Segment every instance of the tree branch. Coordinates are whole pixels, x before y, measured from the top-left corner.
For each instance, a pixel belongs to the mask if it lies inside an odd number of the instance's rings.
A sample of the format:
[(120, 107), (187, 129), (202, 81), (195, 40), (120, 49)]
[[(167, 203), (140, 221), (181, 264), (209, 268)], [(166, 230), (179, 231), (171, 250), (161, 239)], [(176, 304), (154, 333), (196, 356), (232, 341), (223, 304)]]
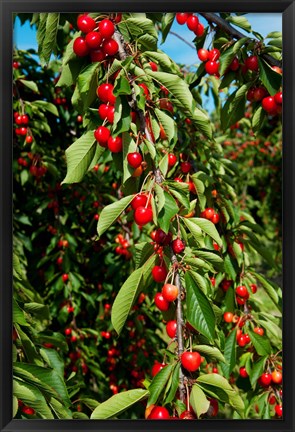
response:
[(175, 32), (172, 31), (168, 32), (172, 35), (176, 36), (178, 38), (189, 46), (193, 49), (195, 50), (196, 48), (194, 45), (189, 42), (184, 38)]
[[(204, 12), (199, 14), (204, 17), (208, 22), (212, 24), (213, 23), (230, 35), (234, 38), (239, 40), (240, 39), (247, 37), (246, 35), (237, 30), (232, 26), (225, 20), (216, 14), (214, 13)], [(282, 66), (282, 62), (267, 54), (261, 54), (261, 57), (265, 59), (271, 66), (276, 66), (280, 67)], [(247, 43), (246, 41), (246, 45), (251, 42), (255, 41), (259, 42), (258, 40), (249, 38), (249, 42)]]
[[(145, 117), (143, 110), (139, 109), (137, 105), (135, 90), (132, 85), (132, 91), (131, 96), (132, 100), (129, 103), (130, 107), (135, 110), (139, 118), (140, 126), (140, 131), (145, 134), (147, 140), (153, 143), (153, 139), (147, 125)], [(117, 29), (114, 33), (113, 37), (118, 44), (119, 50), (118, 48), (118, 53), (121, 60), (125, 60), (127, 58), (127, 54), (124, 45), (125, 44), (124, 39), (120, 32)], [(157, 183), (162, 183), (163, 179), (160, 169), (153, 166), (153, 170), (156, 182)]]
[[(178, 264), (178, 260), (171, 247), (171, 261), (173, 266), (176, 267), (175, 276), (175, 284), (178, 288), (177, 304), (176, 309), (177, 332), (178, 352), (179, 359), (184, 350), (183, 337), (183, 326), (182, 303), (182, 297), (183, 289), (180, 278), (179, 272), (177, 268)], [(184, 381), (184, 375), (181, 366), (179, 372), (179, 390), (180, 399), (183, 403), (186, 395), (186, 391)]]

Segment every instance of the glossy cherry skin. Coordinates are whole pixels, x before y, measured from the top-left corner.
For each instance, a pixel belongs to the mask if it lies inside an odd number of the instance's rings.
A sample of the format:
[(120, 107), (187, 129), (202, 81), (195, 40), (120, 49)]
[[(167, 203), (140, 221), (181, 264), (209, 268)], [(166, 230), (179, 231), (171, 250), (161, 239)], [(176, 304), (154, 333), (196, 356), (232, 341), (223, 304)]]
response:
[(260, 377), (258, 381), (261, 386), (267, 387), (271, 384), (272, 380), (272, 377), (270, 373), (266, 372), (267, 373), (263, 373)]
[(156, 293), (154, 300), (155, 304), (160, 311), (167, 311), (169, 309), (170, 303), (166, 300), (164, 298), (162, 294), (163, 293)]
[(194, 15), (190, 15), (187, 19), (186, 23), (188, 28), (192, 31), (195, 32), (199, 23), (199, 21), (198, 17)]
[(127, 156), (127, 160), (129, 164), (132, 168), (137, 168), (141, 165), (142, 161), (142, 157), (140, 153), (136, 152), (132, 152), (134, 153), (128, 153)]
[(110, 96), (114, 88), (114, 87), (112, 84), (108, 83), (103, 83), (98, 87), (96, 92), (98, 97), (101, 101), (106, 103), (108, 102), (112, 103), (110, 101)]
[(107, 39), (112, 37), (111, 36), (114, 34), (115, 29), (114, 25), (110, 20), (106, 19), (103, 19), (99, 24), (99, 30), (103, 38)]
[(175, 154), (171, 153), (169, 154), (168, 155), (168, 165), (169, 167), (173, 167), (176, 163), (177, 162), (177, 158)]
[(170, 419), (170, 415), (168, 410), (164, 407), (159, 406), (155, 406), (152, 410), (148, 418), (150, 420), (166, 420)]
[(102, 45), (102, 50), (103, 48), (104, 53), (110, 56), (115, 56), (113, 55), (117, 54), (119, 48), (118, 44), (115, 40), (110, 38), (111, 39), (105, 39)]
[(213, 75), (218, 73), (219, 67), (219, 63), (215, 61), (207, 61), (205, 64), (205, 69), (208, 74)]
[(107, 147), (108, 140), (110, 137), (110, 130), (104, 126), (100, 126), (95, 130), (94, 135), (95, 138), (102, 147)]
[(245, 367), (241, 367), (239, 370), (239, 373), (242, 378), (247, 378), (249, 376), (247, 372)]
[(173, 240), (171, 245), (172, 247), (172, 249), (175, 254), (179, 254), (183, 252), (185, 250), (185, 246), (184, 242), (180, 239), (177, 239)]
[(165, 300), (166, 300), (169, 302), (175, 301), (176, 300), (178, 295), (178, 291), (179, 291), (177, 286), (172, 284), (167, 283), (167, 284), (164, 285), (162, 289), (162, 294)]
[(283, 409), (282, 405), (276, 405), (275, 408), (276, 415), (279, 417), (282, 417), (283, 413)]
[(86, 43), (89, 48), (90, 49), (94, 50), (99, 48), (101, 44), (102, 40), (102, 37), (100, 33), (98, 32), (90, 32), (86, 35), (85, 39)]
[(95, 23), (94, 19), (87, 15), (80, 15), (77, 20), (77, 26), (79, 30), (85, 33), (88, 33), (93, 31), (96, 26), (96, 21)]
[(166, 325), (166, 331), (168, 336), (172, 339), (174, 339), (176, 337), (177, 331), (177, 324), (176, 320), (170, 320), (172, 321), (168, 321), (168, 323)]
[(238, 286), (235, 291), (237, 295), (243, 298), (248, 298), (249, 296), (248, 290), (247, 290), (246, 286), (240, 285), (242, 286)]
[(153, 377), (159, 373), (166, 365), (167, 364), (156, 362), (155, 362), (152, 368), (151, 373), (152, 377)]
[(152, 270), (152, 276), (155, 281), (159, 283), (164, 281), (165, 280), (167, 275), (167, 271), (166, 267), (162, 266), (154, 266)]
[(143, 194), (144, 193), (140, 193), (136, 195), (131, 202), (131, 206), (134, 210), (138, 208), (139, 207), (145, 207), (147, 203), (148, 199), (147, 195)]
[(258, 71), (259, 68), (258, 57), (253, 55), (251, 56), (250, 56), (245, 60), (245, 64), (248, 69), (252, 71)]
[(78, 37), (74, 40), (73, 49), (74, 53), (79, 57), (84, 57), (88, 55), (89, 53), (89, 48), (84, 38), (80, 37)]
[(209, 53), (207, 49), (202, 48), (198, 50), (198, 53), (197, 53), (200, 60), (203, 61), (203, 62), (208, 60), (208, 57)]
[(118, 153), (122, 152), (122, 148), (123, 146), (122, 142), (122, 138), (118, 136), (116, 137), (110, 137), (107, 142), (108, 148), (112, 153)]
[(184, 368), (189, 371), (192, 372), (196, 371), (200, 366), (201, 364), (201, 355), (197, 352), (184, 352), (181, 356), (181, 363)]
[(134, 213), (134, 220), (138, 226), (143, 226), (152, 221), (153, 217), (152, 209), (149, 207), (145, 207), (141, 206), (137, 208), (136, 209)]
[(183, 25), (187, 22), (187, 20), (190, 15), (189, 13), (176, 13), (176, 20), (178, 24)]

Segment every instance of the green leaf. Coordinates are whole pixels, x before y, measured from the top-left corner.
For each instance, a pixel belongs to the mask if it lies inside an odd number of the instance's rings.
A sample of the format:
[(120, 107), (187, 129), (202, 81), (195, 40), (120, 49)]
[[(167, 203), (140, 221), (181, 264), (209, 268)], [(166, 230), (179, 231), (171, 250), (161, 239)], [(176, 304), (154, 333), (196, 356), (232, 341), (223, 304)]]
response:
[(48, 320), (50, 319), (49, 306), (34, 302), (30, 302), (32, 303), (25, 303), (24, 306), (24, 310), (29, 313), (33, 315), (38, 319), (43, 320)]
[(13, 417), (15, 417), (17, 413), (19, 407), (18, 404), (18, 400), (16, 396), (14, 394), (13, 399)]
[(118, 335), (120, 334), (130, 311), (139, 292), (140, 285), (142, 278), (143, 269), (142, 267), (132, 272), (121, 288), (116, 297), (113, 305), (112, 310), (111, 318), (114, 328)]
[(192, 388), (189, 401), (194, 411), (197, 415), (199, 417), (208, 411), (210, 404), (210, 403), (203, 391), (197, 384), (193, 384)]
[(163, 188), (160, 185), (156, 184), (155, 183), (155, 187), (154, 187), (157, 199), (157, 208), (158, 212), (162, 212), (161, 211), (165, 204), (165, 197)]
[(153, 21), (147, 18), (144, 18), (138, 17), (136, 18), (129, 18), (125, 21), (131, 34), (135, 36), (137, 36), (143, 33), (145, 33), (149, 34), (155, 38), (156, 40), (158, 37), (158, 35), (154, 25)]
[(225, 377), (228, 379), (230, 375), (230, 374), (236, 365), (236, 330), (232, 330), (234, 331), (231, 331), (227, 338), (226, 338), (224, 351), (225, 363), (221, 364), (222, 369)]
[(59, 333), (55, 332), (48, 332), (47, 334), (43, 333), (39, 333), (38, 335), (38, 339), (39, 343), (43, 344), (44, 343), (50, 343), (55, 347), (60, 349), (64, 352), (68, 352), (68, 345), (64, 336)]
[(192, 271), (190, 273), (198, 287), (202, 290), (205, 295), (206, 295), (208, 290), (207, 289), (207, 283), (205, 278), (196, 272)]
[(254, 132), (256, 132), (260, 130), (266, 117), (266, 114), (264, 109), (261, 106), (256, 109), (252, 118), (252, 127)]
[(147, 406), (149, 406), (156, 403), (167, 382), (169, 378), (172, 373), (174, 366), (175, 365), (171, 364), (166, 366), (158, 373), (156, 375), (153, 379), (151, 384), (148, 389), (150, 394), (149, 395)]
[(280, 88), (282, 84), (282, 75), (279, 74), (274, 71), (265, 61), (265, 60), (260, 57), (258, 57), (259, 67), (259, 77), (261, 80), (263, 84), (270, 94), (272, 96), (279, 91)]
[(175, 14), (173, 13), (167, 13), (163, 14), (161, 23), (162, 39), (161, 43), (162, 45), (165, 41), (168, 35), (170, 30), (173, 23)]
[(178, 362), (174, 368), (172, 377), (171, 386), (169, 390), (169, 392), (165, 400), (165, 404), (169, 404), (170, 403), (174, 400), (179, 384), (179, 378), (180, 362)]
[(279, 298), (277, 293), (275, 289), (268, 280), (258, 273), (257, 273), (252, 270), (249, 272), (256, 277), (256, 278), (261, 284), (265, 290), (268, 295), (277, 306), (279, 299)]
[(271, 353), (271, 346), (268, 338), (264, 336), (259, 335), (255, 333), (251, 330), (248, 330), (249, 335), (255, 349), (258, 355), (263, 356), (270, 355)]
[(219, 349), (213, 346), (205, 345), (194, 345), (193, 348), (194, 349), (200, 352), (211, 359), (212, 358), (216, 359), (216, 360), (221, 362), (225, 362), (225, 358), (223, 354), (221, 353)]
[(99, 236), (100, 236), (112, 225), (134, 198), (134, 195), (130, 195), (125, 197), (120, 200), (113, 203), (103, 208), (102, 212), (101, 212), (97, 227), (97, 231)]
[(134, 390), (125, 391), (117, 394), (113, 396), (104, 402), (99, 405), (92, 413), (90, 418), (95, 420), (96, 419), (107, 419), (111, 418), (120, 414), (136, 403), (148, 397), (149, 391), (142, 389), (132, 389)]
[(202, 243), (203, 241), (203, 236), (202, 231), (198, 225), (193, 222), (192, 222), (191, 218), (183, 218), (182, 221), (186, 226), (193, 236), (195, 240), (199, 243)]
[(67, 166), (67, 174), (65, 178), (62, 182), (62, 184), (69, 183), (76, 183), (81, 181), (86, 173), (92, 161), (95, 154), (96, 146), (96, 141), (94, 137), (94, 131), (88, 131), (78, 139), (66, 150)]
[(196, 250), (195, 252), (196, 256), (205, 260), (211, 263), (218, 269), (221, 271), (222, 271), (223, 267), (223, 260), (218, 253), (216, 253), (209, 251), (200, 250)]
[(25, 79), (19, 79), (19, 80), (21, 83), (32, 91), (36, 93), (39, 93), (39, 91), (38, 87), (36, 83), (32, 81), (28, 81)]
[(36, 106), (41, 109), (49, 112), (58, 117), (59, 115), (59, 113), (56, 106), (52, 103), (42, 100), (38, 100), (31, 102), (31, 105)]
[(191, 219), (185, 219), (185, 223), (189, 220), (189, 221), (197, 226), (214, 240), (215, 240), (218, 245), (222, 247), (222, 241), (216, 228), (214, 224), (210, 221), (203, 218), (189, 218)]
[[(221, 375), (212, 373), (212, 374), (201, 375), (196, 381), (199, 386), (204, 390), (211, 387), (214, 391), (214, 387), (222, 390), (226, 393), (228, 397), (228, 401), (224, 399), (224, 402), (228, 402), (243, 418), (245, 406), (243, 401), (239, 395), (231, 386), (227, 380), (223, 377)], [(205, 389), (204, 387), (205, 384)]]
[(167, 114), (165, 112), (155, 108), (155, 113), (166, 134), (168, 138), (169, 143), (170, 142), (175, 138), (176, 134), (176, 129), (174, 120)]
[(14, 363), (13, 367), (14, 375), (40, 388), (41, 392), (45, 392), (54, 397), (65, 403), (70, 404), (70, 402), (66, 388), (63, 378), (56, 371), (52, 369), (38, 366), (27, 363)]
[(42, 67), (49, 62), (52, 53), (56, 45), (56, 41), (60, 15), (59, 13), (48, 13), (46, 21), (46, 25), (45, 34), (41, 44), (39, 44), (38, 48), (38, 52), (40, 59)]
[(14, 298), (13, 300), (13, 322), (19, 324), (23, 326), (27, 326), (29, 325), (27, 322), (23, 311), (18, 304)]
[(213, 131), (210, 119), (207, 114), (204, 113), (201, 109), (197, 108), (195, 108), (193, 112), (193, 115), (191, 117), (188, 113), (188, 116), (193, 122), (196, 128), (200, 130), (205, 136), (211, 140), (213, 136)]
[(214, 339), (215, 335), (215, 316), (211, 305), (204, 293), (202, 292), (196, 284), (191, 271), (187, 271), (185, 275), (185, 283), (187, 295), (186, 294), (187, 315), (187, 319), (190, 324), (198, 331), (209, 339), (210, 341)]
[(42, 347), (39, 352), (41, 356), (47, 364), (47, 365), (53, 369), (63, 378), (64, 376), (64, 362), (57, 351), (55, 350), (50, 348), (46, 348)]
[(137, 146), (133, 139), (132, 138), (129, 133), (125, 132), (122, 135), (123, 155), (123, 183), (125, 183), (132, 175), (134, 171), (134, 170), (129, 164), (127, 158), (128, 153), (132, 153), (137, 151)]
[(17, 398), (22, 400), (24, 404), (31, 407), (38, 413), (41, 418), (46, 419), (55, 419), (49, 407), (48, 406), (44, 397), (40, 390), (35, 386), (24, 382), (14, 378), (13, 383), (13, 393)]
[(171, 219), (178, 213), (179, 209), (173, 197), (165, 191), (164, 193), (165, 199), (165, 204), (161, 211), (159, 212), (158, 217), (158, 222), (161, 229), (166, 233), (168, 233)]
[(230, 278), (230, 279), (235, 280), (237, 274), (234, 266), (233, 261), (229, 254), (227, 254), (224, 259), (224, 269), (226, 273)]
[(199, 202), (199, 205), (202, 212), (205, 208), (206, 204), (206, 198), (204, 194), (205, 190), (205, 187), (203, 182), (198, 178), (197, 174), (193, 174), (191, 177), (192, 180), (194, 184), (197, 194)]
[(52, 410), (56, 414), (57, 418), (65, 420), (74, 418), (70, 409), (64, 406), (63, 403), (56, 399), (52, 397), (51, 397), (49, 401), (49, 404)]
[(247, 32), (251, 32), (251, 26), (248, 20), (243, 16), (238, 16), (230, 15), (225, 19), (229, 22), (247, 31)]
[(267, 357), (266, 356), (253, 363), (253, 366), (250, 372), (249, 376), (252, 388), (255, 388), (258, 378), (261, 376), (264, 370), (265, 365)]
[(16, 328), (22, 344), (22, 348), (28, 361), (31, 363), (36, 363), (34, 364), (42, 365), (42, 360), (41, 362), (40, 357), (36, 349), (35, 345), (25, 332), (16, 324)]
[(246, 98), (246, 94), (251, 83), (246, 83), (248, 84), (244, 84), (231, 94), (226, 102), (223, 106), (221, 110), (221, 126), (224, 131), (229, 127), (234, 124), (244, 116), (245, 112)]

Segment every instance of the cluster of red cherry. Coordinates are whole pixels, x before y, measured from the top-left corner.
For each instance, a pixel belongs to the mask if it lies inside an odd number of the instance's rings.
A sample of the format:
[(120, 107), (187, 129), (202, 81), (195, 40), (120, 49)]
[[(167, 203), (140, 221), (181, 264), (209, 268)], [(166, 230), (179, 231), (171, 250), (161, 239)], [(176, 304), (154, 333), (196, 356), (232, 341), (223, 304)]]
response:
[(18, 112), (14, 112), (14, 122), (16, 123), (17, 127), (15, 128), (15, 132), (17, 136), (26, 136), (25, 140), (27, 144), (31, 144), (33, 142), (33, 138), (28, 127), (29, 122), (29, 118), (27, 114), (23, 114), (23, 115)]
[(130, 244), (128, 240), (124, 238), (122, 234), (118, 234), (115, 239), (116, 244), (120, 244), (120, 246), (118, 245), (115, 250), (116, 253), (120, 255), (124, 255), (126, 259), (130, 259), (132, 256), (131, 252), (127, 249), (130, 247)]
[(218, 212), (217, 214), (213, 208), (207, 208), (202, 212), (200, 214), (201, 217), (211, 221), (213, 224), (217, 224), (219, 222), (220, 218)]
[(176, 13), (176, 20), (178, 24), (182, 25), (186, 24), (189, 30), (190, 30), (198, 37), (199, 37), (203, 36), (204, 32), (204, 28), (203, 24), (199, 21), (198, 17), (192, 13)]
[[(75, 54), (79, 57), (84, 57), (90, 54), (91, 62), (101, 62), (107, 58), (117, 54), (119, 47), (117, 42), (112, 37), (115, 31), (114, 23), (108, 19), (101, 20), (98, 24), (93, 18), (86, 14), (78, 16), (77, 23), (78, 29), (85, 34), (85, 37), (79, 36), (74, 40), (73, 49)], [(115, 24), (121, 22), (121, 14), (118, 14), (114, 20)]]

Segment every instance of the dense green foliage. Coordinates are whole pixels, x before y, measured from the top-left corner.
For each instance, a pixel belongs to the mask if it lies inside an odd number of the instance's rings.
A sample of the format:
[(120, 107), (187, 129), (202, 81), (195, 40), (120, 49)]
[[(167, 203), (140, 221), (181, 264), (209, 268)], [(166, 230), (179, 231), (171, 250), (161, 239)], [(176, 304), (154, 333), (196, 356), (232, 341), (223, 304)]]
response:
[[(40, 65), (33, 51), (15, 51), (14, 56), (14, 296), (14, 415), (18, 418), (147, 418), (154, 405), (167, 407), (170, 415), (179, 416), (187, 409), (199, 418), (274, 418), (281, 403), (281, 382), (257, 383), (263, 373), (281, 371), (282, 357), (281, 319), (282, 293), (279, 285), (281, 274), (281, 163), (282, 136), (280, 111), (265, 111), (258, 99), (254, 100), (248, 92), (261, 87), (268, 98), (281, 90), (281, 75), (267, 63), (265, 54), (271, 54), (275, 65), (281, 55), (281, 35), (275, 31), (264, 40), (254, 31), (255, 43), (245, 16), (222, 14), (222, 19), (240, 26), (248, 35), (236, 40), (220, 26), (214, 29), (212, 47), (221, 51), (219, 74), (208, 75), (202, 62), (195, 72), (178, 65), (157, 47), (159, 37), (165, 40), (176, 14), (124, 14), (117, 23), (114, 38), (119, 44), (119, 51), (101, 61), (91, 61), (91, 55), (77, 56), (73, 50), (73, 41), (82, 34), (77, 31), (77, 14), (20, 14), (20, 19), (37, 25)], [(103, 120), (97, 113), (102, 104), (96, 90), (106, 82), (114, 85), (114, 117), (111, 121)], [(178, 287), (178, 297), (169, 303), (166, 311), (159, 311), (155, 296), (167, 282)], [(122, 149), (114, 151), (98, 142), (96, 133), (100, 126), (108, 127), (112, 137), (122, 137)], [(134, 196), (143, 197), (151, 215), (148, 223), (134, 223)], [(202, 357), (201, 366), (191, 372), (181, 364), (182, 351), (198, 351)], [(202, 95), (211, 93), (217, 109), (210, 115), (202, 108)], [(140, 153), (144, 161), (135, 170), (128, 161), (129, 153)], [(244, 66), (252, 53), (258, 56), (259, 67), (256, 71)], [(174, 319), (178, 324), (176, 337), (169, 338), (165, 326)], [(203, 47), (209, 26), (201, 37), (192, 33), (196, 49)], [(157, 266), (161, 266), (166, 275), (157, 283)], [(153, 371), (153, 365), (166, 364), (156, 375)], [(235, 58), (240, 66), (234, 71), (229, 68)], [(89, 14), (100, 22), (106, 15)], [(231, 319), (225, 321), (224, 312), (231, 312)], [(247, 377), (241, 377), (240, 368), (245, 368)], [(214, 218), (205, 211), (213, 208)], [(175, 163), (171, 164), (170, 154), (175, 155)], [(238, 294), (242, 285), (247, 293)]]

